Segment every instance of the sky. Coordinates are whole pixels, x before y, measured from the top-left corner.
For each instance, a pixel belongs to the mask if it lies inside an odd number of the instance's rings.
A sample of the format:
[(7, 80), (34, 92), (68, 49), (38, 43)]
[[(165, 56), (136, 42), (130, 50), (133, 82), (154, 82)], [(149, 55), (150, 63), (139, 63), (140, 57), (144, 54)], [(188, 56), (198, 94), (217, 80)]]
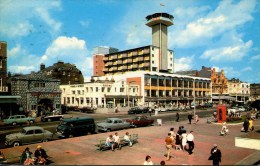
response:
[(92, 76), (93, 70), (93, 51), (96, 46), (105, 46), (117, 48), (121, 51), (149, 45), (152, 45), (152, 32), (150, 27), (146, 26), (146, 16), (158, 12), (165, 12), (174, 16), (174, 25), (168, 28), (168, 49), (174, 50), (174, 71), (199, 70), (204, 66), (214, 68), (218, 71), (224, 70), (225, 74), (228, 79), (237, 78), (244, 82), (253, 83), (260, 83), (260, 0), (175, 0), (46, 0), (42, 1), (38, 0), (0, 0), (0, 41), (7, 41), (8, 49), (7, 55), (8, 57), (7, 67), (9, 72), (27, 74), (33, 71), (40, 71), (40, 64), (44, 63), (46, 67), (51, 66), (59, 61), (74, 64), (81, 70), (85, 78)]

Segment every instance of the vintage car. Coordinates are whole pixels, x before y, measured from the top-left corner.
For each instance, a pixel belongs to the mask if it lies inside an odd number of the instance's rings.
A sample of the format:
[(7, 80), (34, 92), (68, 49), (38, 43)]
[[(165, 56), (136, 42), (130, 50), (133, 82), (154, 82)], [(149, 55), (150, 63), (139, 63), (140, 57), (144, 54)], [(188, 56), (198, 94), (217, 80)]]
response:
[(42, 122), (46, 122), (49, 121), (47, 122), (55, 121), (59, 121), (63, 119), (63, 115), (45, 115), (47, 116), (42, 116), (41, 119)]
[(3, 120), (5, 121), (3, 121), (5, 125), (14, 125), (14, 126), (18, 124), (28, 123), (32, 123), (31, 124), (35, 122), (35, 118), (29, 117), (24, 116), (26, 115), (12, 115), (14, 116), (10, 116), (6, 119)]
[(141, 108), (137, 107), (132, 107), (134, 108), (130, 108), (128, 111), (128, 114), (139, 114), (143, 113), (143, 110)]
[(146, 116), (137, 116), (135, 117), (131, 119), (129, 119), (125, 120), (131, 124), (131, 127), (142, 127), (151, 125), (155, 122), (154, 121), (153, 119), (150, 119)]
[(7, 146), (19, 146), (21, 145), (34, 143), (41, 142), (46, 142), (53, 139), (53, 133), (52, 133), (49, 131), (45, 130), (41, 127), (37, 126), (32, 126), (28, 127), (24, 127), (21, 132), (17, 133), (10, 134), (6, 135), (5, 144)]
[(95, 112), (95, 108), (93, 107), (82, 107), (84, 108), (80, 108), (80, 112), (87, 113), (94, 113)]
[(99, 131), (103, 131), (108, 132), (113, 130), (117, 130), (130, 128), (130, 123), (125, 121), (125, 120), (118, 118), (107, 118), (105, 122), (97, 123), (97, 130)]

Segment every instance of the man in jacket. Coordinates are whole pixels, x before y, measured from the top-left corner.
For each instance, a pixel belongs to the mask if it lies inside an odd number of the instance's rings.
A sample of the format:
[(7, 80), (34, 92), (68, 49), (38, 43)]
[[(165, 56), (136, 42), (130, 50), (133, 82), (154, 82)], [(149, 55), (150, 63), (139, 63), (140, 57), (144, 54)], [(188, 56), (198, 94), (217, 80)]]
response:
[(220, 161), (221, 163), (221, 159), (222, 155), (221, 157), (221, 151), (217, 148), (217, 144), (214, 144), (212, 149), (211, 150), (211, 158), (213, 162), (213, 165), (216, 166), (214, 165), (219, 165)]

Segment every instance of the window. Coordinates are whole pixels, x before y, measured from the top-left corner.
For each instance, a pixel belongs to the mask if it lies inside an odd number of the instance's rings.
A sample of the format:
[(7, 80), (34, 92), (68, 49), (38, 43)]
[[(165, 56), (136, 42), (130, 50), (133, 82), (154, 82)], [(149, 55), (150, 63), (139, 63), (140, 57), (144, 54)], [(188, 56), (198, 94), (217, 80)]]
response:
[(116, 91), (116, 86), (115, 88), (115, 93)]
[(0, 68), (4, 67), (2, 65), (2, 60), (0, 60)]
[(135, 88), (133, 88), (133, 93), (135, 93)]
[(86, 87), (86, 91), (88, 94), (88, 87)]
[(96, 87), (96, 92), (98, 92), (98, 87)]
[(105, 87), (102, 87), (102, 92), (106, 91), (105, 90)]
[(27, 130), (26, 135), (30, 135), (34, 134), (34, 131), (32, 130), (29, 131), (28, 132)]
[(36, 105), (31, 105), (31, 110), (36, 110)]
[(35, 130), (35, 134), (42, 134), (43, 133), (42, 130), (37, 129), (39, 130)]
[(93, 87), (91, 87), (90, 90), (90, 92), (93, 92)]
[(79, 89), (78, 91), (77, 89), (77, 94), (81, 94)]
[(107, 92), (110, 92), (111, 90), (111, 88), (109, 86), (107, 89)]
[(120, 88), (120, 92), (124, 92), (124, 88)]
[(75, 94), (75, 91), (73, 89), (72, 94)]
[(152, 54), (152, 57), (154, 57), (154, 54)]
[(152, 64), (154, 64), (154, 61), (152, 61)]

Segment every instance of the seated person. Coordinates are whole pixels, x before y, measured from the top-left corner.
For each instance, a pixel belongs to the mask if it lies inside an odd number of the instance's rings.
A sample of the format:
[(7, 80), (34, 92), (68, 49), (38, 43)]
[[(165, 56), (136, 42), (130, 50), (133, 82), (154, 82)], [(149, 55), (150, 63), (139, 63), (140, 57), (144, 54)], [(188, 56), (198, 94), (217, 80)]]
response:
[(107, 137), (105, 144), (106, 146), (111, 147), (111, 150), (114, 151), (114, 139), (112, 135), (109, 135), (109, 137)]
[(132, 142), (130, 139), (129, 134), (127, 131), (124, 137), (124, 141), (128, 143), (129, 146), (132, 146), (133, 143)]
[(6, 159), (4, 154), (2, 154), (4, 153), (0, 151), (0, 165), (2, 163), (6, 163), (7, 161), (7, 159)]
[(34, 165), (34, 161), (31, 156), (32, 152), (31, 153), (29, 147), (27, 147), (23, 152), (21, 158), (21, 163), (24, 165)]
[(48, 159), (48, 157), (46, 151), (39, 145), (38, 145), (36, 150), (34, 154), (36, 158), (36, 162), (39, 163), (41, 162), (41, 164), (45, 165)]
[(118, 147), (116, 148), (121, 149), (120, 140), (120, 138), (117, 132), (116, 132), (114, 136), (113, 137), (115, 144), (114, 142), (114, 147)]

